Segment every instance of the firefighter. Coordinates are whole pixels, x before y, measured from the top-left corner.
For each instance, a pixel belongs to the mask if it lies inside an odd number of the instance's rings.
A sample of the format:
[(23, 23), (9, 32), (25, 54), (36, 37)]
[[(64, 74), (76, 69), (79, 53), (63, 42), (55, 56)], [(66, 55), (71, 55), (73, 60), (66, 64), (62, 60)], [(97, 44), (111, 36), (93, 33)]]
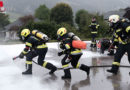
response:
[(35, 36), (31, 34), (30, 30), (28, 29), (23, 29), (21, 32), (22, 41), (23, 39), (25, 42), (25, 47), (24, 49), (19, 56), (20, 58), (24, 58), (22, 57), (26, 56), (26, 71), (22, 72), (23, 75), (32, 74), (32, 59), (37, 56), (38, 56), (38, 64), (50, 70), (49, 74), (53, 74), (57, 69), (54, 65), (45, 61), (44, 61), (46, 53), (47, 53), (48, 49), (47, 45), (46, 44), (46, 40), (41, 40)]
[(115, 74), (117, 74), (120, 64), (122, 56), (127, 52), (128, 54), (128, 60), (130, 63), (130, 27), (129, 23), (125, 22), (124, 22), (120, 19), (119, 15), (112, 15), (109, 17), (109, 21), (111, 25), (111, 27), (113, 27), (115, 31), (115, 37), (118, 41), (119, 43), (118, 47), (114, 56), (114, 62), (112, 64), (112, 68), (107, 70), (109, 72)]
[[(106, 33), (108, 34), (109, 33), (113, 33), (112, 36), (113, 34), (112, 38), (111, 42), (112, 40), (112, 42), (108, 50), (109, 51), (108, 55), (114, 55), (114, 49), (117, 49), (119, 44), (118, 39), (116, 37), (116, 31), (115, 33), (116, 29), (115, 26), (114, 28), (112, 24), (108, 24), (110, 25), (110, 30)], [(122, 18), (124, 19), (120, 19), (122, 23), (130, 23), (130, 21), (126, 18)]]
[(58, 53), (58, 56), (60, 56), (64, 54), (65, 55), (61, 62), (62, 64), (62, 66), (64, 70), (64, 76), (62, 76), (62, 79), (71, 79), (71, 75), (69, 67), (69, 63), (71, 63), (71, 65), (75, 68), (81, 69), (82, 70), (86, 72), (87, 74), (88, 75), (89, 75), (90, 69), (90, 67), (83, 64), (81, 64), (78, 62), (82, 55), (82, 51), (83, 50), (72, 47), (72, 40), (80, 40), (79, 37), (70, 32), (71, 33), (67, 33), (67, 32), (66, 28), (62, 27), (58, 29), (57, 33), (58, 39), (59, 42), (60, 40), (60, 49), (61, 47), (62, 51)]
[(89, 28), (91, 28), (91, 36), (92, 38), (90, 47), (96, 47), (96, 39), (95, 39), (97, 36), (98, 31), (97, 31), (99, 28), (99, 24), (97, 22), (95, 17), (93, 17), (92, 20), (91, 25), (90, 23)]
[(111, 56), (116, 55), (114, 53), (114, 49), (116, 49), (118, 47), (119, 43), (117, 38), (116, 37), (116, 32), (115, 34), (116, 29), (115, 31), (114, 28), (110, 26), (110, 31), (108, 33), (112, 32), (113, 34), (112, 33), (112, 38), (110, 42), (111, 42), (111, 44), (108, 49), (108, 53), (109, 52), (107, 55)]

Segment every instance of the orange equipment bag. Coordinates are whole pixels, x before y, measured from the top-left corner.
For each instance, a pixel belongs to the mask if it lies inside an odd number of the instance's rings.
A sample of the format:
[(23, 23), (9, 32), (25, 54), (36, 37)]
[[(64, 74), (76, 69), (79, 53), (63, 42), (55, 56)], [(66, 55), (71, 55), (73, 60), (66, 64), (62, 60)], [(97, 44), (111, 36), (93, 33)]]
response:
[(75, 48), (82, 49), (86, 49), (87, 48), (87, 44), (85, 42), (78, 40), (73, 40), (72, 42), (72, 46)]

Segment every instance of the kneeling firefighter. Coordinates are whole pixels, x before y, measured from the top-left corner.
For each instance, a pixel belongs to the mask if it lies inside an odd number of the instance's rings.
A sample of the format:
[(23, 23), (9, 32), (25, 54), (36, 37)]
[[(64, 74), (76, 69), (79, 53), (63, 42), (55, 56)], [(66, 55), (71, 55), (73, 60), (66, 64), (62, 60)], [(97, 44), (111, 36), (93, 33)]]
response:
[(71, 64), (74, 68), (78, 68), (86, 72), (87, 74), (88, 75), (89, 75), (90, 69), (90, 67), (83, 64), (81, 64), (78, 62), (82, 55), (82, 50), (77, 48), (74, 48), (72, 45), (72, 41), (75, 40), (80, 40), (79, 37), (75, 36), (74, 34), (70, 32), (71, 33), (67, 33), (67, 32), (66, 28), (62, 27), (63, 28), (59, 28), (57, 32), (58, 40), (59, 42), (60, 40), (60, 49), (61, 47), (62, 51), (58, 53), (58, 56), (60, 56), (64, 54), (65, 54), (65, 55), (61, 62), (62, 64), (63, 69), (64, 67), (64, 76), (62, 76), (62, 79), (71, 79), (71, 75), (69, 67), (69, 63), (71, 63)]
[[(38, 30), (34, 30), (33, 29), (32, 34), (29, 29), (23, 29), (21, 32), (22, 41), (23, 39), (25, 42), (25, 47), (24, 49), (19, 56), (20, 58), (24, 58), (22, 57), (26, 56), (26, 69), (28, 69), (24, 72), (21, 73), (24, 74), (32, 74), (32, 59), (37, 56), (38, 56), (38, 64), (52, 71), (49, 72), (49, 74), (53, 74), (57, 69), (55, 66), (50, 63), (49, 63), (45, 61), (44, 60), (46, 54), (48, 50), (48, 48), (46, 44), (46, 43), (48, 40), (48, 39), (47, 35), (44, 34), (37, 31)], [(39, 36), (39, 37), (36, 36), (40, 35)]]
[(113, 25), (110, 27), (113, 27), (115, 31), (115, 38), (118, 40), (119, 44), (114, 57), (114, 62), (112, 64), (112, 68), (107, 70), (109, 72), (115, 74), (117, 74), (119, 67), (122, 56), (127, 52), (128, 54), (128, 60), (130, 64), (130, 24), (126, 22), (123, 22), (118, 15), (111, 15), (109, 18), (110, 25)]

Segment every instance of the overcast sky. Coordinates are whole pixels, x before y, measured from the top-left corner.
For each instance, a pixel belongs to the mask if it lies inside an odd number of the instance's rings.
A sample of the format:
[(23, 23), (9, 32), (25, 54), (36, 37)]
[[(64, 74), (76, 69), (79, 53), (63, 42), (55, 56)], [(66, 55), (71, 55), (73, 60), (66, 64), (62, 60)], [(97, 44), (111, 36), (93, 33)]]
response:
[(56, 4), (56, 3), (60, 2), (64, 2), (67, 3), (73, 8), (74, 12), (80, 9), (85, 9), (91, 12), (98, 12), (102, 13), (107, 12), (113, 10), (117, 10), (121, 8), (125, 8), (129, 6), (130, 6), (130, 0), (4, 0), (5, 7), (8, 9), (13, 9), (17, 11), (17, 10), (23, 12), (31, 12), (35, 10), (33, 9), (36, 9), (39, 5), (44, 4), (46, 4), (48, 8), (51, 8), (55, 6)]

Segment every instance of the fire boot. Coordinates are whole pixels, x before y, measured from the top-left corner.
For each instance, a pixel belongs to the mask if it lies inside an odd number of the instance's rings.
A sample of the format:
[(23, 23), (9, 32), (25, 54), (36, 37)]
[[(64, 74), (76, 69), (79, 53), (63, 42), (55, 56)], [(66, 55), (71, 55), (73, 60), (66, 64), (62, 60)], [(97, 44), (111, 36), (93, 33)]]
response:
[(63, 79), (71, 79), (71, 76), (70, 69), (64, 69), (64, 74), (65, 72), (64, 76), (60, 77)]
[(26, 64), (26, 66), (27, 70), (21, 73), (24, 75), (27, 75), (32, 74), (32, 64)]
[(49, 74), (53, 74), (57, 69), (57, 67), (56, 67), (52, 64), (51, 63), (47, 63), (45, 67), (46, 68), (52, 71), (49, 72)]
[(96, 48), (97, 47), (96, 44), (93, 44), (93, 48)]
[(82, 70), (86, 72), (89, 77), (90, 70), (90, 67), (86, 66), (87, 65), (82, 64), (80, 68)]
[(91, 42), (90, 47), (93, 47), (93, 44)]
[(120, 66), (114, 65), (112, 65), (112, 68), (107, 70), (107, 72), (108, 72), (112, 73), (116, 75), (118, 71), (119, 67)]

